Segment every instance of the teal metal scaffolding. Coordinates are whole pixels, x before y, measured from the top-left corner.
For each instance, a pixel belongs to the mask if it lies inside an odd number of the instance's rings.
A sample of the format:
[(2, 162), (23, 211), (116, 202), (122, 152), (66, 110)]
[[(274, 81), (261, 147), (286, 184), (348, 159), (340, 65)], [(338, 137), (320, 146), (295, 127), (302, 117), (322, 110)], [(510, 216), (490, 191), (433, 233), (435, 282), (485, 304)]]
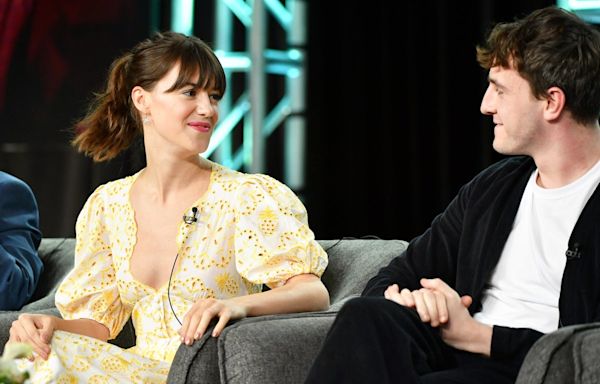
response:
[[(242, 74), (245, 78), (245, 89), (234, 101), (232, 92), (227, 92), (220, 104), (221, 119), (213, 134), (210, 145), (204, 155), (228, 167), (261, 174), (266, 171), (267, 138), (277, 129), (283, 129), (284, 146), (283, 151), (284, 182), (295, 191), (304, 188), (306, 127), (305, 115), (306, 53), (306, 29), (307, 3), (301, 0), (215, 0), (215, 16), (214, 49), (225, 70), (228, 84), (232, 84), (233, 74)], [(194, 0), (172, 0), (172, 29), (187, 34), (193, 34)], [(272, 108), (268, 108), (267, 97), (267, 75), (281, 76), (284, 81), (284, 91)], [(287, 47), (283, 49), (271, 49), (268, 45), (268, 27), (271, 22), (279, 23), (278, 31), (282, 31)], [(243, 25), (245, 36), (245, 50), (233, 51), (235, 36), (240, 30), (233, 27), (236, 19)], [(234, 131), (242, 129), (242, 143), (236, 148), (233, 141)]]

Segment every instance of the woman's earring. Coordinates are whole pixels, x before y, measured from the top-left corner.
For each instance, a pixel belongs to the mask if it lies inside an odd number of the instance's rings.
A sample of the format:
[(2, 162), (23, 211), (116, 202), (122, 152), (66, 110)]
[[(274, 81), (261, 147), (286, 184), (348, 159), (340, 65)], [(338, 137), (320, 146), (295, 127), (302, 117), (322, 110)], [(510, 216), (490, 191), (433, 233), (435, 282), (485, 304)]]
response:
[(144, 115), (142, 121), (144, 125), (150, 124), (152, 120), (150, 116), (151, 115)]

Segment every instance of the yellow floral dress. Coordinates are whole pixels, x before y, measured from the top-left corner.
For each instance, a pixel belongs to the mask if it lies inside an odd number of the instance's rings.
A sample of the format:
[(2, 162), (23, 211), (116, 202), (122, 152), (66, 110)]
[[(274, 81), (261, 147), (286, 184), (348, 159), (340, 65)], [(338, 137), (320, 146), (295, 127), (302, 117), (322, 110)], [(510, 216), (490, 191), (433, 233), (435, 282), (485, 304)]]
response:
[[(306, 210), (297, 197), (283, 184), (265, 175), (243, 174), (213, 163), (208, 190), (193, 205), (197, 210), (198, 221), (190, 224), (181, 221), (177, 239), (179, 260), (172, 277), (170, 287), (171, 308), (166, 286), (156, 290), (136, 280), (130, 272), (129, 261), (136, 239), (136, 226), (133, 210), (129, 200), (129, 190), (140, 173), (102, 185), (90, 197), (79, 215), (76, 226), (77, 238), (74, 268), (61, 284), (56, 295), (56, 304), (65, 319), (89, 318), (104, 324), (109, 330), (111, 339), (117, 336), (131, 316), (136, 332), (136, 346), (126, 350), (89, 337), (58, 331), (53, 335), (50, 358), (46, 361), (37, 358), (31, 369), (33, 383), (80, 383), (165, 382), (171, 362), (180, 344), (179, 324), (173, 313), (181, 320), (191, 305), (200, 298), (227, 298), (259, 292), (263, 283), (273, 288), (281, 285), (292, 276), (306, 272), (321, 276), (327, 266), (327, 256), (308, 227)], [(188, 215), (193, 211), (189, 206)]]

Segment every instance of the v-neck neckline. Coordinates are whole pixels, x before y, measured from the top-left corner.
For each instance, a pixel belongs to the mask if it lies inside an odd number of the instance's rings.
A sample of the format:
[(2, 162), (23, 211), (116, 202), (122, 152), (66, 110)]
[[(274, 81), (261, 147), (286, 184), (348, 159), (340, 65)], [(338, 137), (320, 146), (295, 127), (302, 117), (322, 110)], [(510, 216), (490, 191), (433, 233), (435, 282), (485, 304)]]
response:
[[(131, 197), (130, 193), (135, 182), (143, 170), (143, 169), (131, 176), (132, 179), (126, 191), (126, 200), (127, 218), (132, 224), (131, 238), (128, 239), (130, 247), (126, 247), (127, 252), (124, 258), (125, 262), (125, 269), (132, 281), (140, 286), (145, 290), (155, 294), (164, 291), (169, 286), (169, 282), (174, 280), (181, 264), (181, 246), (187, 237), (183, 238), (181, 245), (178, 241), (179, 235), (182, 232), (183, 226), (190, 226), (182, 221), (178, 228), (176, 241), (177, 243), (177, 252), (173, 257), (174, 262), (179, 262), (173, 267), (173, 272), (168, 279), (157, 288), (151, 286), (143, 282), (134, 276), (131, 270), (131, 259), (134, 249), (137, 244), (137, 235), (138, 225), (135, 216), (135, 211), (131, 202)], [(215, 178), (217, 171), (218, 165), (210, 160), (206, 160), (210, 163), (211, 169), (209, 179), (209, 183), (204, 193), (185, 210), (184, 213), (190, 212), (193, 207), (198, 207), (204, 202), (214, 186)], [(193, 228), (187, 228), (189, 232)]]

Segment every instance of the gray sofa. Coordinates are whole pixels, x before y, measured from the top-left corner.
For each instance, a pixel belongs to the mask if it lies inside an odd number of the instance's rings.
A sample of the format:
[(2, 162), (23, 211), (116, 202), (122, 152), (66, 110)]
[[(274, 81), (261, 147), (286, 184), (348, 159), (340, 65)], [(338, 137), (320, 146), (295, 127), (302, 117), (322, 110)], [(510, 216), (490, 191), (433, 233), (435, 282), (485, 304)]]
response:
[[(406, 248), (406, 242), (398, 240), (362, 239), (321, 240), (319, 242), (329, 255), (329, 265), (322, 278), (330, 294), (331, 308), (322, 312), (267, 316), (244, 319), (230, 324), (218, 339), (210, 337), (210, 332), (191, 346), (182, 345), (176, 354), (169, 377), (169, 382), (178, 383), (191, 382), (214, 383), (301, 383), (337, 311), (345, 300), (360, 293), (369, 278)], [(54, 305), (54, 294), (58, 285), (64, 276), (73, 266), (74, 239), (43, 239), (38, 251), (46, 267), (42, 279), (31, 303), (22, 308), (22, 312), (59, 314)], [(0, 348), (7, 342), (9, 327), (21, 312), (0, 312)], [(129, 322), (117, 339), (110, 341), (122, 347), (132, 346), (135, 339), (133, 328)]]
[[(358, 295), (370, 277), (406, 248), (406, 242), (398, 240), (362, 239), (319, 240), (329, 256), (330, 263), (322, 279), (330, 293), (331, 307), (326, 311), (318, 312), (248, 318), (230, 324), (218, 339), (210, 337), (210, 332), (191, 346), (182, 345), (176, 354), (168, 379), (170, 383), (200, 382), (205, 383), (302, 383), (307, 372), (338, 310), (348, 298)], [(544, 337), (537, 342), (527, 356), (517, 380), (519, 384), (600, 383), (600, 366), (597, 362), (600, 355), (600, 324), (589, 324), (563, 328)], [(54, 292), (65, 274), (73, 266), (74, 239), (43, 239), (39, 251), (45, 266), (44, 274), (31, 303), (21, 310), (27, 312), (58, 314), (54, 304)], [(0, 349), (6, 343), (10, 326), (20, 312), (0, 312)], [(110, 341), (122, 347), (132, 346), (135, 339), (133, 328), (129, 322), (117, 339)]]

